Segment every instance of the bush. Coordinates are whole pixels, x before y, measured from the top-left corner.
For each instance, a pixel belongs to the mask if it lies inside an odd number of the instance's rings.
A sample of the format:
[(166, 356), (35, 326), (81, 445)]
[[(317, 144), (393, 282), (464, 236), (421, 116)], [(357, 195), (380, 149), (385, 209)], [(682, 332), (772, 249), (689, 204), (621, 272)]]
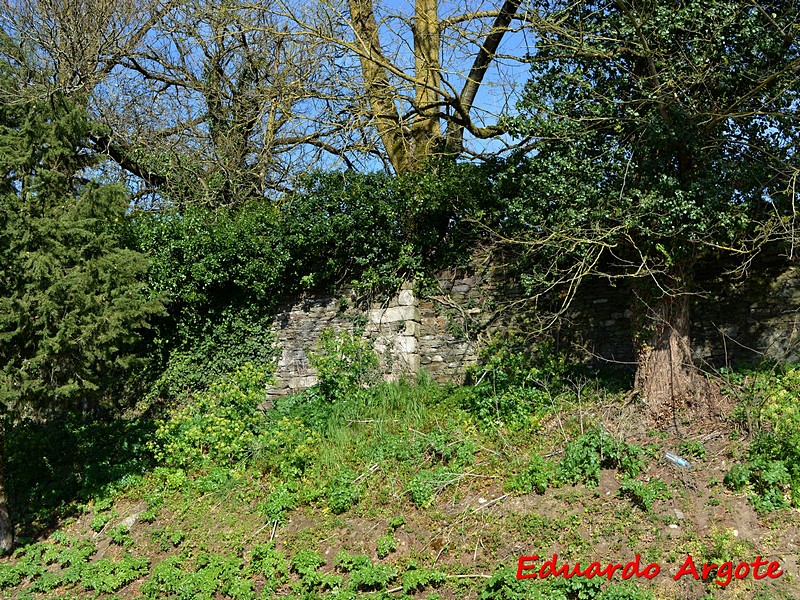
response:
[(556, 482), (556, 467), (554, 463), (544, 458), (539, 453), (532, 453), (530, 461), (524, 470), (517, 475), (513, 476), (507, 481), (506, 486), (507, 491), (519, 493), (528, 494), (534, 491), (539, 494), (543, 494), (547, 488)]
[(319, 455), (319, 448), (321, 441), (321, 436), (306, 425), (300, 419), (280, 416), (269, 415), (273, 420), (264, 420), (262, 430), (252, 446), (254, 464), (265, 472), (274, 472), (286, 479), (294, 479), (303, 475), (308, 467), (315, 462)]
[(751, 501), (758, 512), (765, 512), (790, 506), (800, 506), (800, 411), (797, 407), (797, 398), (800, 393), (800, 368), (793, 367), (783, 370), (748, 373), (744, 376), (743, 388), (745, 392), (740, 411), (756, 411), (758, 431), (747, 453), (747, 461), (740, 465), (734, 465), (724, 479), (725, 485), (736, 492), (749, 488)]
[(328, 329), (322, 332), (315, 351), (309, 353), (310, 364), (317, 370), (318, 388), (328, 401), (340, 401), (348, 395), (375, 382), (378, 375), (378, 359), (368, 340), (363, 340), (348, 332)]
[(470, 369), (469, 375), (477, 384), (467, 392), (462, 402), (464, 408), (473, 413), (481, 424), (488, 427), (506, 427), (516, 430), (529, 426), (532, 417), (537, 410), (552, 409), (552, 399), (563, 390), (563, 380), (569, 370), (565, 356), (553, 352), (549, 345), (540, 343), (533, 353), (528, 350), (529, 345), (514, 336), (493, 341), (481, 353), (481, 366)]
[(231, 466), (245, 459), (252, 451), (259, 431), (263, 428), (265, 420), (258, 407), (264, 398), (264, 389), (270, 378), (266, 371), (248, 364), (212, 384), (209, 390), (198, 394), (192, 401), (176, 411), (156, 430), (153, 446), (156, 457), (167, 465), (176, 467), (197, 466), (210, 462)]

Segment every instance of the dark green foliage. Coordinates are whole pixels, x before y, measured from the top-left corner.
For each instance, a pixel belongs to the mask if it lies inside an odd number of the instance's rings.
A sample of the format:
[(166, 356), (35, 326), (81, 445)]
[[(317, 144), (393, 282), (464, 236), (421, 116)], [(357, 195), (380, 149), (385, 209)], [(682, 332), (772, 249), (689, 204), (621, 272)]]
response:
[(272, 312), (280, 298), (281, 276), (288, 257), (274, 233), (277, 221), (276, 208), (267, 204), (249, 204), (236, 211), (222, 210), (215, 212), (191, 210), (183, 214), (134, 214), (128, 233), (129, 244), (152, 257), (148, 277), (150, 287), (166, 297), (169, 316), (159, 321), (158, 352), (149, 368), (160, 376), (155, 388), (156, 392), (173, 397), (204, 389), (214, 380), (248, 362), (261, 367), (272, 362), (275, 356), (274, 339), (269, 330)]
[(572, 233), (572, 256), (577, 259), (596, 241), (621, 242), (626, 235), (647, 258), (666, 265), (695, 256), (702, 243), (740, 244), (753, 223), (791, 200), (784, 185), (798, 162), (792, 147), (797, 133), (794, 107), (800, 87), (787, 65), (798, 59), (799, 46), (786, 37), (797, 17), (797, 6), (787, 2), (771, 5), (772, 16), (754, 6), (744, 10), (737, 2), (684, 0), (675, 4), (634, 3), (627, 8), (620, 5), (554, 3), (548, 16), (560, 26), (544, 29), (531, 62), (531, 77), (520, 105), (524, 115), (516, 124), (520, 132), (543, 138), (534, 166), (520, 185), (528, 205), (521, 214), (531, 232), (541, 225), (543, 235), (557, 226)]
[(733, 491), (738, 492), (744, 489), (748, 485), (751, 475), (751, 470), (745, 465), (738, 464), (733, 466), (724, 478), (724, 484)]
[[(68, 516), (75, 503), (104, 498), (137, 482), (141, 476), (153, 466), (152, 456), (145, 446), (154, 429), (151, 423), (132, 421), (98, 422), (88, 423), (72, 415), (50, 420), (47, 424), (25, 421), (19, 422), (7, 432), (6, 444), (7, 458), (7, 483), (12, 509), (22, 537), (36, 534), (41, 528), (50, 527), (56, 518)], [(99, 510), (101, 505), (96, 502), (95, 509)]]
[(489, 197), (489, 169), (454, 164), (437, 166), (435, 176), (425, 171), (397, 179), (382, 174), (318, 173), (304, 179), (297, 192), (285, 197), (280, 203), (250, 202), (233, 209), (206, 210), (188, 209), (180, 213), (135, 213), (126, 234), (130, 245), (153, 258), (149, 274), (150, 288), (165, 295), (170, 316), (159, 321), (158, 353), (150, 368), (163, 373), (155, 388), (159, 394), (176, 396), (207, 387), (213, 379), (248, 361), (260, 366), (274, 357), (274, 341), (268, 331), (274, 309), (283, 301), (307, 289), (317, 292), (352, 282), (364, 295), (380, 290), (395, 289), (405, 280), (422, 274), (426, 269), (456, 256), (464, 257), (477, 227), (464, 221), (464, 216), (477, 214), (479, 204)]
[(4, 412), (57, 406), (95, 407), (113, 386), (118, 392), (136, 362), (141, 332), (162, 308), (143, 283), (147, 265), (143, 254), (123, 247), (122, 232), (129, 202), (123, 187), (87, 180), (84, 176), (99, 164), (95, 156), (81, 151), (90, 127), (86, 114), (67, 99), (56, 95), (5, 102), (9, 83), (0, 80), (4, 102), (0, 111), (0, 410)]
[[(797, 2), (773, 2), (766, 8), (730, 0), (682, 0), (667, 3), (636, 0), (620, 3), (557, 1), (535, 2), (541, 16), (535, 50), (530, 57), (531, 75), (518, 106), (521, 114), (509, 123), (519, 136), (532, 139), (536, 149), (529, 159), (504, 171), (497, 189), (509, 194), (501, 244), (514, 257), (508, 261), (545, 316), (544, 325), (569, 304), (581, 282), (595, 275), (634, 285), (634, 345), (654, 347), (666, 316), (667, 330), (676, 328), (679, 303), (669, 315), (667, 298), (685, 298), (700, 285), (695, 273), (697, 262), (725, 257), (735, 263), (774, 239), (780, 244), (793, 237), (787, 224), (796, 217), (796, 178), (800, 162), (797, 113), (800, 84), (795, 68), (800, 56), (796, 27), (799, 16)], [(689, 365), (684, 387), (694, 387), (694, 372)], [(655, 359), (654, 369), (661, 377), (668, 365)], [(645, 387), (657, 377), (637, 380)]]

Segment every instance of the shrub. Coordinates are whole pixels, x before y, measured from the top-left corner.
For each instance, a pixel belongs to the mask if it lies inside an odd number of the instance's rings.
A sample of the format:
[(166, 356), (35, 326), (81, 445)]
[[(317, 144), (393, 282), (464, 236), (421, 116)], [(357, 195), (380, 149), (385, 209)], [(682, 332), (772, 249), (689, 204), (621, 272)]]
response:
[(326, 329), (321, 335), (315, 350), (309, 353), (310, 364), (316, 369), (318, 378), (318, 388), (329, 401), (336, 401), (344, 399), (346, 395), (371, 384), (378, 378), (378, 358), (368, 341), (363, 340), (348, 332)]
[(225, 465), (232, 465), (242, 460), (250, 454), (259, 431), (264, 425), (264, 418), (258, 408), (264, 397), (263, 392), (269, 377), (264, 369), (248, 364), (214, 383), (209, 390), (198, 394), (194, 400), (176, 411), (156, 430), (153, 449), (157, 458), (169, 466), (182, 466), (199, 465), (209, 462)]
[(747, 383), (741, 407), (745, 410), (754, 409), (757, 413), (759, 430), (747, 453), (747, 460), (744, 464), (734, 465), (724, 479), (725, 485), (736, 492), (749, 488), (750, 499), (757, 511), (765, 512), (790, 506), (800, 506), (800, 411), (795, 400), (800, 392), (800, 369), (794, 367), (784, 370), (772, 370), (765, 372), (748, 373), (745, 379)]
[(265, 472), (274, 472), (287, 479), (292, 479), (302, 476), (309, 467), (318, 458), (321, 436), (306, 425), (300, 419), (283, 416), (279, 416), (273, 420), (265, 420), (263, 428), (252, 447), (255, 464)]

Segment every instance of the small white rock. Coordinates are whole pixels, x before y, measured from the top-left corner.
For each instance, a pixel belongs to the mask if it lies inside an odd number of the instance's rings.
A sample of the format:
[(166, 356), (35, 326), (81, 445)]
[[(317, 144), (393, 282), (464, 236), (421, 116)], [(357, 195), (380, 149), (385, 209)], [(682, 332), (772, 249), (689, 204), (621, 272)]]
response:
[(734, 537), (738, 537), (739, 535), (739, 531), (736, 529), (734, 529), (733, 532)]
[(680, 527), (676, 524), (670, 524), (669, 527), (671, 529), (677, 529)]
[(484, 498), (482, 497), (478, 499), (478, 502), (482, 504), (487, 502), (488, 501)]

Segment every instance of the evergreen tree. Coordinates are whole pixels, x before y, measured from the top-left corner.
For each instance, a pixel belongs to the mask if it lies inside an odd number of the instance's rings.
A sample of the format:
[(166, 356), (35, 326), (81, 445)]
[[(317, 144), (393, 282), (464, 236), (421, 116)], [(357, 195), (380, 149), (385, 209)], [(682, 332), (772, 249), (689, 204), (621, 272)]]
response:
[[(0, 67), (0, 272), (0, 412), (6, 428), (22, 416), (65, 408), (86, 409), (101, 400), (109, 383), (119, 379), (136, 358), (135, 345), (150, 316), (161, 310), (158, 299), (150, 298), (141, 281), (147, 266), (143, 255), (123, 247), (121, 239), (128, 203), (125, 190), (118, 185), (92, 182), (99, 159), (83, 150), (90, 123), (85, 113), (72, 102), (57, 96), (38, 95), (17, 86), (9, 69)], [(2, 438), (0, 431), (0, 551), (9, 551), (13, 538), (5, 497)]]
[(761, 5), (724, 0), (661, 3), (648, 0), (577, 2), (542, 0), (539, 39), (515, 126), (518, 134), (536, 140), (536, 152), (525, 173), (513, 174), (518, 193), (505, 226), (531, 259), (528, 280), (534, 290), (560, 289), (566, 304), (583, 278), (596, 275), (631, 282), (637, 361), (636, 386), (656, 418), (669, 415), (680, 402), (691, 401), (702, 407), (717, 391), (691, 361), (690, 298), (699, 292), (694, 270), (702, 261), (722, 257), (750, 256), (772, 240), (794, 237), (797, 197), (800, 81), (800, 56), (798, 3), (778, 0)]

